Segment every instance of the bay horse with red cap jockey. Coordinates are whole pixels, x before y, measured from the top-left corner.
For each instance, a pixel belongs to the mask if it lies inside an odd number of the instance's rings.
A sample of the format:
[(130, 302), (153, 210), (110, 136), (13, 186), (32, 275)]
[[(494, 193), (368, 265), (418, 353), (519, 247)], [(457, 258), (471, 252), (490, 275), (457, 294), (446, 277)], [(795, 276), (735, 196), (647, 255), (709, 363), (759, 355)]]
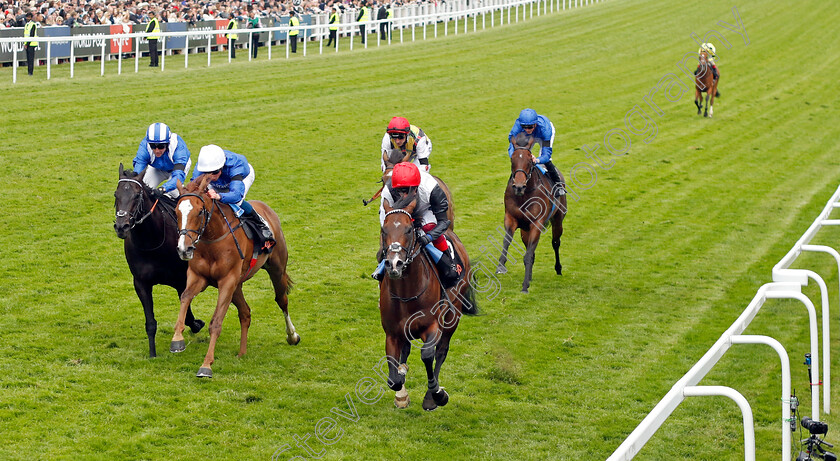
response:
[(552, 244), (555, 256), (555, 271), (559, 276), (562, 272), (562, 266), (559, 260), (559, 248), (563, 231), (563, 221), (567, 211), (566, 194), (556, 194), (557, 185), (552, 189), (551, 181), (539, 169), (531, 152), (535, 139), (523, 132), (512, 138), (513, 150), (511, 157), (511, 174), (504, 194), (505, 212), (504, 225), (506, 234), (504, 239), (502, 251), (496, 273), (506, 273), (507, 252), (515, 231), (519, 228), (522, 241), (526, 249), (522, 259), (526, 270), (521, 291), (527, 294), (531, 281), (536, 248), (541, 234), (550, 222), (552, 229)]
[(386, 352), (389, 370), (388, 386), (396, 392), (395, 404), (402, 409), (409, 405), (409, 398), (404, 386), (407, 369), (406, 362), (412, 346), (421, 347), (421, 358), (427, 371), (428, 387), (423, 403), (424, 410), (433, 410), (448, 403), (449, 396), (439, 384), (439, 372), (448, 352), (450, 340), (456, 329), (462, 314), (473, 315), (477, 313), (473, 289), (469, 283), (470, 263), (465, 249), (455, 234), (448, 229), (445, 196), (431, 176), (420, 172), (416, 165), (409, 163), (399, 163), (394, 168), (390, 184), (384, 190), (380, 217), (381, 229), (380, 267), (374, 275), (380, 282), (380, 313), (382, 325), (386, 335)]
[[(201, 174), (186, 187), (178, 184), (180, 195), (176, 209), (179, 231), (178, 251), (181, 258), (189, 261), (186, 287), (181, 297), (181, 308), (170, 348), (171, 352), (182, 352), (186, 347), (183, 335), (185, 314), (191, 300), (209, 285), (216, 286), (220, 292), (210, 324), (210, 343), (204, 361), (197, 374), (198, 377), (213, 377), (211, 366), (215, 359), (214, 351), (229, 304), (233, 301), (238, 309), (241, 330), (239, 356), (246, 354), (247, 335), (251, 319), (250, 310), (242, 291), (242, 285), (260, 269), (265, 269), (269, 274), (275, 293), (275, 301), (285, 315), (287, 342), (294, 346), (301, 340), (288, 314), (288, 295), (292, 283), (287, 271), (288, 254), (285, 239), (278, 216), (268, 205), (259, 201), (239, 202), (244, 209), (246, 202), (270, 230), (274, 244), (267, 249), (262, 249), (249, 238), (243, 226), (246, 222), (237, 215), (232, 204), (224, 203), (217, 192), (207, 187), (224, 172), (208, 171)], [(201, 149), (197, 169), (201, 171), (215, 167), (202, 168), (204, 154), (214, 158), (218, 151)], [(251, 234), (256, 237), (260, 227), (253, 225)]]

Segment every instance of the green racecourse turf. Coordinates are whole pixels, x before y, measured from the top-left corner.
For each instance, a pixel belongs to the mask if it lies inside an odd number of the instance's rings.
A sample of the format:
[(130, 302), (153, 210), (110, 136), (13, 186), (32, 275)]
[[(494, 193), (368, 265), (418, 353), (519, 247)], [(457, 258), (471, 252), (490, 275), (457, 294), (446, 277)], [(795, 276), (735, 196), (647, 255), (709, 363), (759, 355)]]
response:
[[(319, 420), (330, 415), (340, 422), (340, 439), (330, 446), (308, 440), (327, 459), (605, 459), (736, 318), (840, 183), (836, 26), (840, 13), (834, 2), (736, 2), (751, 43), (715, 23), (734, 23), (731, 1), (612, 1), (484, 31), (367, 50), (268, 61), (224, 63), (220, 54), (209, 69), (199, 56), (187, 71), (179, 57), (167, 58), (166, 72), (116, 75), (113, 62), (102, 79), (98, 64), (79, 64), (74, 80), (62, 64), (46, 82), (44, 69), (12, 86), (9, 67), (0, 72), (4, 116), (0, 138), (0, 195), (3, 201), (0, 240), (0, 459), (268, 459), (282, 444), (293, 446), (281, 459), (307, 454), (295, 445), (295, 435), (312, 434)], [(634, 134), (628, 156), (599, 155), (617, 160), (609, 171), (597, 167), (597, 182), (571, 201), (562, 248), (563, 276), (555, 276), (549, 238), (538, 247), (531, 294), (520, 294), (523, 269), (517, 257), (495, 297), (478, 296), (485, 316), (464, 318), (440, 376), (452, 399), (448, 406), (427, 414), (420, 407), (426, 381), (417, 350), (409, 358), (410, 409), (396, 411), (390, 390), (372, 406), (359, 402), (352, 392), (385, 353), (375, 282), (368, 278), (379, 240), (375, 207), (360, 206), (377, 188), (379, 143), (388, 118), (402, 113), (433, 139), (432, 171), (450, 183), (456, 208), (457, 231), (476, 262), (493, 260), (481, 251), (503, 218), (502, 194), (509, 172), (505, 137), (518, 111), (527, 105), (550, 117), (558, 130), (553, 161), (565, 172), (586, 158), (581, 146), (597, 144), (637, 104), (655, 119), (658, 135), (647, 144)], [(248, 356), (238, 360), (238, 321), (229, 314), (218, 346), (213, 380), (194, 378), (207, 348), (208, 333), (187, 334), (187, 351), (176, 355), (166, 352), (178, 308), (174, 289), (155, 289), (159, 358), (148, 360), (143, 315), (112, 222), (118, 163), (129, 164), (148, 123), (164, 120), (189, 143), (194, 161), (202, 144), (214, 143), (248, 156), (258, 175), (249, 197), (270, 203), (281, 217), (290, 249), (290, 273), (296, 283), (288, 308), (303, 340), (297, 348), (286, 345), (283, 322), (264, 272), (244, 287), (253, 312)], [(741, 415), (732, 401), (718, 397), (686, 399), (636, 459), (743, 459)], [(734, 346), (701, 384), (729, 385), (745, 395), (754, 410), (758, 459), (779, 459), (779, 362), (770, 347)], [(642, 99), (684, 54), (698, 48), (689, 36), (713, 28), (725, 34), (731, 49), (715, 38), (723, 76), (714, 119), (698, 118), (689, 93), (676, 103), (654, 96), (665, 115), (656, 116)], [(802, 357), (807, 350), (807, 320), (801, 303), (769, 301), (746, 332), (777, 337), (791, 355), (793, 384), (806, 415), (811, 409)], [(796, 264), (824, 274), (837, 307), (837, 266), (826, 256), (803, 255)], [(209, 322), (217, 294), (212, 287), (194, 301), (196, 316)], [(331, 413), (330, 408), (346, 409), (349, 392), (359, 416), (355, 423)], [(838, 443), (840, 401), (834, 399), (828, 440)], [(823, 230), (814, 243), (835, 244), (840, 232)], [(831, 389), (838, 394), (840, 371), (835, 366)], [(813, 284), (804, 291), (820, 305)], [(833, 361), (840, 357), (835, 327)]]

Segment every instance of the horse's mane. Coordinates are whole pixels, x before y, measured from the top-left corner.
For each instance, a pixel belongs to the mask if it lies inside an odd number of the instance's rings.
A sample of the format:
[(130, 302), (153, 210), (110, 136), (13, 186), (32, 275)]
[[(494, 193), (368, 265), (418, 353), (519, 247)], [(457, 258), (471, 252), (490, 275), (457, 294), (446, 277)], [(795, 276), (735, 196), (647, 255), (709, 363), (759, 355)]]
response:
[(413, 201), (417, 198), (417, 188), (413, 186), (410, 190), (397, 200), (393, 205), (393, 209), (402, 209), (409, 205)]
[(521, 132), (514, 137), (513, 142), (515, 148), (520, 149), (529, 149), (532, 142), (533, 137), (524, 132)]

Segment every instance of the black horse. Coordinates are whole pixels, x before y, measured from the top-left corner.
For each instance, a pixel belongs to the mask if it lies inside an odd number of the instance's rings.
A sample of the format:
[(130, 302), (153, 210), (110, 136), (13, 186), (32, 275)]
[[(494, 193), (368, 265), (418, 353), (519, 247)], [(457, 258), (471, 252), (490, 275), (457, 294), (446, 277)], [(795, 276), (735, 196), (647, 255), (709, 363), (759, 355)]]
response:
[[(179, 297), (185, 289), (188, 263), (179, 257), (177, 251), (178, 229), (173, 208), (174, 202), (166, 206), (167, 198), (156, 199), (151, 188), (142, 183), (145, 172), (138, 174), (131, 170), (125, 170), (120, 163), (119, 170), (119, 180), (115, 195), (116, 220), (114, 226), (117, 236), (124, 240), (124, 250), (126, 259), (133, 277), (134, 287), (144, 309), (146, 330), (149, 343), (149, 357), (156, 357), (155, 337), (157, 329), (157, 323), (154, 316), (152, 289), (154, 285), (167, 285), (177, 290)], [(206, 323), (196, 318), (188, 307), (185, 323), (193, 333), (199, 332)]]

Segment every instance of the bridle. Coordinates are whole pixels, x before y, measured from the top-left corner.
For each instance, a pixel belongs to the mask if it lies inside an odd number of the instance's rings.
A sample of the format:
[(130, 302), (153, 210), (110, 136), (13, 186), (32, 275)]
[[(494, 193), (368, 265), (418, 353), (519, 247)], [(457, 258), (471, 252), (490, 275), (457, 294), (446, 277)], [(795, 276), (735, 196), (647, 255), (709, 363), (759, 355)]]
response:
[[(407, 267), (417, 256), (421, 250), (420, 246), (417, 243), (417, 232), (415, 232), (412, 225), (408, 225), (405, 234), (411, 233), (411, 242), (407, 247), (403, 247), (399, 242), (392, 242), (386, 250), (385, 254), (392, 253), (398, 254), (404, 252), (406, 256), (404, 264)], [(385, 213), (384, 217), (386, 220), (388, 216), (392, 214), (402, 213), (408, 216), (413, 223), (413, 218), (410, 212), (403, 209), (394, 209)], [(415, 247), (416, 245), (417, 249), (410, 253), (409, 250)], [(384, 225), (382, 231), (384, 236)]]
[(180, 236), (188, 236), (191, 232), (196, 235), (192, 241), (192, 245), (195, 246), (201, 238), (212, 216), (213, 208), (208, 211), (205, 199), (201, 195), (194, 193), (185, 193), (180, 195), (178, 203), (186, 197), (198, 197), (202, 202), (202, 208), (199, 213), (204, 219), (201, 227), (199, 230), (189, 229), (179, 229), (178, 234)]
[[(526, 171), (523, 169), (517, 169), (512, 172), (509, 178), (509, 183), (513, 183), (515, 175), (519, 172), (525, 173), (526, 179), (525, 184), (527, 185), (530, 181), (534, 168), (536, 164), (533, 160), (530, 160), (530, 168)], [(514, 151), (522, 150), (527, 150), (530, 154), (530, 148), (518, 147)]]
[[(389, 253), (398, 253), (405, 252), (406, 258), (403, 268), (407, 267), (422, 252), (422, 246), (418, 244), (418, 233), (422, 231), (415, 231), (412, 224), (407, 227), (406, 234), (411, 233), (412, 237), (411, 243), (405, 248), (398, 242), (393, 242), (388, 246), (386, 254)], [(391, 298), (395, 299), (401, 302), (405, 303), (413, 301), (417, 299), (425, 293), (429, 285), (428, 281), (419, 292), (418, 294), (408, 297), (400, 297), (391, 292), (390, 293)], [(391, 214), (402, 213), (407, 215), (413, 223), (413, 218), (409, 212), (403, 209), (393, 209), (385, 214), (385, 218)], [(429, 267), (424, 266), (428, 277)], [(409, 253), (409, 249), (417, 247), (413, 252)], [(384, 235), (384, 227), (383, 232)]]
[(129, 182), (134, 183), (140, 186), (140, 191), (135, 196), (134, 201), (138, 203), (130, 217), (128, 212), (124, 210), (117, 210), (115, 215), (118, 219), (129, 215), (130, 230), (143, 222), (153, 213), (155, 206), (153, 205), (151, 209), (147, 212), (138, 220), (136, 215), (142, 213), (144, 201), (144, 185), (135, 179), (123, 178), (118, 180), (120, 183)]

